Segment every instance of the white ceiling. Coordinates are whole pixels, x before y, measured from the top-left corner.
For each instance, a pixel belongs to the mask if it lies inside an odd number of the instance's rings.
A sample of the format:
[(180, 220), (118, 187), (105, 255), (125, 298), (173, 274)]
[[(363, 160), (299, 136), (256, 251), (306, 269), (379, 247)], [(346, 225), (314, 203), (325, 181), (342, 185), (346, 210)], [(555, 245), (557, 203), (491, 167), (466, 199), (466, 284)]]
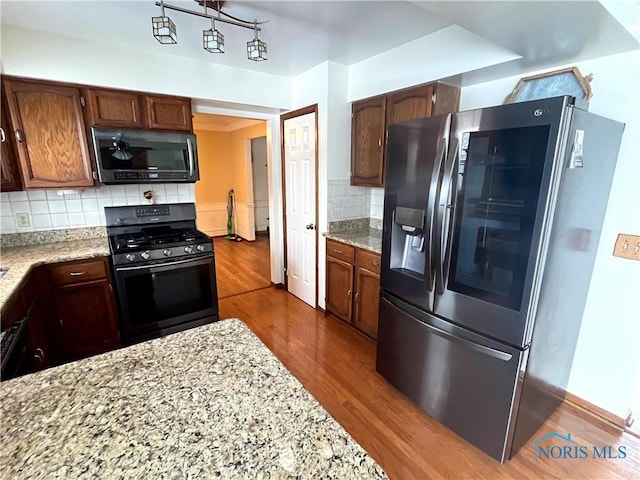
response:
[[(349, 65), (455, 24), (521, 56), (519, 60), (471, 74), (468, 78), (480, 81), (499, 74), (511, 74), (540, 67), (627, 51), (639, 47), (638, 39), (627, 29), (640, 25), (640, 19), (625, 18), (626, 29), (599, 1), (365, 1), (285, 1), (229, 0), (223, 11), (245, 19), (268, 20), (259, 37), (268, 43), (269, 61), (253, 62), (246, 59), (246, 43), (254, 34), (249, 30), (218, 23), (218, 28), (225, 36), (226, 54), (210, 54), (202, 49), (202, 30), (210, 27), (207, 20), (171, 10), (166, 11), (177, 26), (178, 41), (177, 45), (161, 45), (151, 35), (151, 17), (160, 14), (154, 0), (116, 1), (87, 0), (81, 1), (30, 1), (1, 0), (0, 5), (1, 24), (10, 24), (105, 43), (112, 43), (145, 51), (165, 53), (283, 76), (293, 76), (327, 60)], [(202, 9), (194, 0), (166, 0), (166, 2), (195, 10)], [(627, 0), (633, 7), (632, 16), (639, 11), (637, 0)]]

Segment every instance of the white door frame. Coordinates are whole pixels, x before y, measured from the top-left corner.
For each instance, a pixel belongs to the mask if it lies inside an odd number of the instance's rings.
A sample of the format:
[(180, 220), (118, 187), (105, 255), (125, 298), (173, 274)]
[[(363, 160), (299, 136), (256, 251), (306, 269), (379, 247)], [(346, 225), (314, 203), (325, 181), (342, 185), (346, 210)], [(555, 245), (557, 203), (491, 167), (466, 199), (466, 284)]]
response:
[[(315, 207), (315, 234), (316, 238), (315, 259), (315, 308), (318, 308), (318, 247), (319, 241), (318, 218), (318, 190), (319, 186), (318, 181), (318, 104), (314, 104), (306, 107), (288, 112), (280, 116), (281, 161), (282, 183), (281, 192), (283, 192), (283, 196), (281, 216), (283, 220), (282, 229), (282, 236), (284, 241), (283, 248), (283, 266), (286, 272), (287, 266), (287, 249), (286, 240), (287, 236), (286, 215), (286, 194), (285, 173), (284, 124), (285, 120), (305, 115), (310, 113), (314, 113), (315, 121), (315, 140)], [(284, 280), (285, 289), (288, 289), (286, 274)]]

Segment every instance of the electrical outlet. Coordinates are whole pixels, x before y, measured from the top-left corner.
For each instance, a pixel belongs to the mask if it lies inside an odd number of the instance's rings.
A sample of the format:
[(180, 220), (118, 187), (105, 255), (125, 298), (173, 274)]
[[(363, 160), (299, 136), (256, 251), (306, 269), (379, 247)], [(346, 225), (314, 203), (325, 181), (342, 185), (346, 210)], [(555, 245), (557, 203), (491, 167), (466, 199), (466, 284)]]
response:
[(30, 222), (29, 215), (28, 213), (15, 213), (16, 223), (19, 228), (23, 228), (28, 227), (30, 226)]
[(622, 258), (634, 260), (640, 260), (640, 236), (627, 234), (618, 234), (614, 249), (613, 255)]

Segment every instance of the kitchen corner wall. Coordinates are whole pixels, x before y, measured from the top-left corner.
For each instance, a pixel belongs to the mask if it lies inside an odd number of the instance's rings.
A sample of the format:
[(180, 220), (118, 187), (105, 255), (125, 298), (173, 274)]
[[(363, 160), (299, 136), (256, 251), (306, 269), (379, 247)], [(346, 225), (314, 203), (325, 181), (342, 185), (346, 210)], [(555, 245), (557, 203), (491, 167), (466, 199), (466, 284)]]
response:
[(363, 218), (369, 218), (382, 219), (383, 213), (384, 189), (372, 187), (350, 186), (350, 179), (330, 179), (328, 182), (328, 207), (329, 211), (328, 220), (330, 222)]
[[(114, 185), (78, 190), (73, 194), (68, 194), (69, 190), (34, 190), (15, 192), (1, 192), (0, 197), (0, 233), (5, 234), (84, 227), (105, 226), (104, 206), (140, 205), (148, 203), (142, 193), (150, 189), (153, 193), (154, 202), (159, 204), (170, 203), (187, 203), (195, 201), (194, 184), (141, 184), (139, 185)], [(19, 226), (16, 214), (28, 214), (29, 226)]]

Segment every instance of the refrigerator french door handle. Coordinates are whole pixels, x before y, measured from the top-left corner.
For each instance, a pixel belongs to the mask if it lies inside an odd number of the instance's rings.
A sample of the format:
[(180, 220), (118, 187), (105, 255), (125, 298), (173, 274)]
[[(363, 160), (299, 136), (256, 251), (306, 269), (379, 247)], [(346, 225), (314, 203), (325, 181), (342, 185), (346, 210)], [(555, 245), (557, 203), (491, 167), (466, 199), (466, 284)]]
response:
[[(483, 345), (456, 335), (430, 324), (416, 318), (416, 320), (420, 322), (420, 325), (425, 327), (433, 333), (449, 341), (460, 344), (477, 352), (506, 362), (510, 361), (514, 355), (510, 353)], [(397, 303), (391, 298), (385, 296), (384, 300), (389, 302), (397, 308), (406, 311), (405, 307)], [(404, 312), (411, 315), (411, 312)]]
[[(436, 211), (435, 227), (436, 229), (434, 246), (436, 281), (436, 291), (438, 295), (444, 294), (444, 272), (446, 265), (446, 249), (448, 238), (443, 238), (445, 234), (445, 224), (450, 218), (454, 210), (455, 192), (451, 190), (455, 184), (452, 179), (455, 166), (459, 156), (457, 139), (453, 138), (449, 153), (447, 165), (443, 176), (438, 198), (438, 207)], [(449, 198), (451, 198), (451, 203), (447, 203)]]
[(438, 144), (434, 165), (438, 167), (433, 169), (427, 207), (427, 231), (428, 233), (427, 244), (430, 250), (425, 257), (425, 277), (428, 291), (432, 291), (434, 287), (434, 258), (432, 252), (433, 241), (434, 237), (433, 231), (435, 226), (438, 192), (445, 154), (446, 138), (441, 138)]

